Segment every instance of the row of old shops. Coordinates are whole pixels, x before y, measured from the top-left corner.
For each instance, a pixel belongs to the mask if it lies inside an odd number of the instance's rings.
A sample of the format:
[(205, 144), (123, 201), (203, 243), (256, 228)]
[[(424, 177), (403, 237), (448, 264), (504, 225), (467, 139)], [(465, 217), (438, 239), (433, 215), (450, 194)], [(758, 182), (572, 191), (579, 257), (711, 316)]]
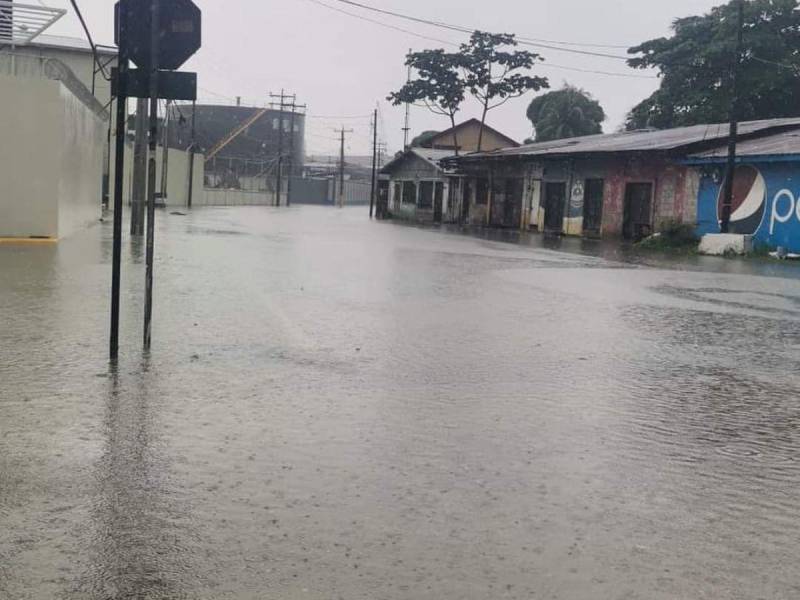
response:
[[(718, 203), (727, 149), (727, 127), (714, 124), (663, 130), (648, 130), (596, 135), (520, 146), (516, 145), (485, 152), (470, 152), (457, 156), (440, 149), (409, 148), (384, 168), (381, 175), (382, 200), (391, 217), (429, 223), (457, 223), (465, 225), (538, 231), (553, 234), (638, 240), (662, 229), (667, 223), (695, 224), (701, 234), (719, 230)], [(777, 119), (740, 123), (740, 159), (736, 170), (733, 227), (740, 233), (757, 235), (768, 210), (766, 181), (754, 164), (781, 161), (785, 178), (796, 172), (786, 165), (800, 166), (800, 119)], [(778, 206), (780, 219), (788, 210), (789, 196), (784, 193)], [(775, 242), (764, 229), (764, 243)], [(800, 216), (800, 200), (792, 208)], [(752, 207), (756, 204), (762, 207), (762, 214)], [(794, 178), (800, 183), (800, 171)]]

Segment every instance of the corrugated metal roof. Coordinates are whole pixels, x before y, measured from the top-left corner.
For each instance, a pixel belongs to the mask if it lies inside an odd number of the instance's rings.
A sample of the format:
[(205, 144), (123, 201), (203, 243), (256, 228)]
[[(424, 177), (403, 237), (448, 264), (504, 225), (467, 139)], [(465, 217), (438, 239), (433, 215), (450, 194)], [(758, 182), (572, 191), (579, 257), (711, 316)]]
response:
[(418, 147), (412, 147), (386, 164), (381, 170), (381, 172), (387, 172), (396, 163), (406, 158), (411, 155), (414, 155), (429, 163), (434, 167), (446, 173), (447, 171), (440, 162), (443, 159), (453, 156), (453, 151)]
[[(800, 160), (800, 130), (790, 130), (755, 139), (742, 141), (737, 143), (737, 156), (748, 156), (798, 155)], [(726, 158), (728, 153), (727, 145), (721, 145), (709, 151), (693, 154), (689, 158), (700, 158), (704, 159), (715, 158)]]
[[(469, 155), (467, 158), (553, 156), (578, 154), (631, 152), (644, 151), (671, 151), (693, 144), (727, 138), (728, 132), (728, 124), (709, 124), (663, 130), (640, 130), (607, 134), (601, 134), (530, 144), (519, 147)], [(745, 135), (768, 129), (794, 126), (800, 128), (800, 118), (788, 118), (743, 122), (739, 124), (740, 135)]]

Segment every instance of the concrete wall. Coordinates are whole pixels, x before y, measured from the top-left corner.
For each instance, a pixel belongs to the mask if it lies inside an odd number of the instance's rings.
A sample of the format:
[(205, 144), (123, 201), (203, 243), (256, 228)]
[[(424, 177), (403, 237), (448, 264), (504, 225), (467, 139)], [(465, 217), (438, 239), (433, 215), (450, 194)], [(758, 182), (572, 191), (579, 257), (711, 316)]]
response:
[(64, 237), (98, 220), (101, 214), (102, 194), (102, 179), (106, 141), (107, 124), (92, 112), (69, 91), (59, 85), (62, 134), (60, 148), (61, 176), (59, 180), (57, 197), (58, 201), (59, 237)]
[(4, 139), (14, 142), (0, 144), (0, 172), (4, 183), (0, 195), (0, 237), (63, 237), (99, 218), (101, 206), (102, 157), (106, 123), (77, 99), (58, 81), (32, 78), (0, 76), (0, 126)]
[[(13, 52), (19, 59), (12, 63), (9, 59), (0, 60), (0, 68), (7, 74), (35, 77), (36, 61), (26, 60), (24, 59), (38, 59), (42, 61), (49, 58), (54, 58), (64, 63), (87, 89), (91, 91), (94, 81), (94, 95), (103, 105), (107, 104), (111, 98), (111, 84), (102, 77), (99, 73), (93, 77), (95, 65), (91, 52), (46, 46), (27, 45), (16, 47)], [(100, 58), (104, 64), (111, 57), (111, 63), (106, 67), (106, 71), (109, 75), (116, 62), (113, 55), (101, 54)], [(6, 48), (1, 54), (7, 56), (12, 54), (11, 48)], [(13, 67), (13, 73), (9, 72)]]
[[(170, 148), (168, 152), (167, 185), (167, 191), (166, 204), (171, 207), (187, 206), (188, 202), (190, 153), (181, 150)], [(193, 205), (202, 197), (204, 186), (204, 154), (195, 154), (193, 173)], [(163, 147), (158, 147), (157, 152), (157, 189), (160, 190), (163, 161)]]
[[(270, 206), (274, 206), (275, 202), (275, 193), (253, 192), (231, 189), (201, 188), (194, 194), (193, 206), (244, 206), (249, 205)], [(286, 199), (285, 194), (282, 194), (281, 201), (281, 205), (285, 205)]]
[[(189, 153), (171, 147), (169, 151), (167, 175), (167, 193), (166, 204), (171, 207), (186, 206), (188, 201), (189, 165)], [(123, 206), (129, 206), (131, 202), (133, 186), (133, 145), (128, 143), (125, 150), (124, 161), (123, 188)], [(204, 155), (195, 153), (193, 176), (193, 205), (203, 200), (202, 196), (204, 185)], [(161, 189), (161, 177), (163, 162), (163, 149), (160, 145), (157, 149), (156, 172), (156, 188), (159, 193)], [(114, 193), (115, 162), (112, 157), (110, 168), (109, 185), (110, 207), (113, 207)], [(112, 148), (115, 148), (115, 142), (112, 136)]]

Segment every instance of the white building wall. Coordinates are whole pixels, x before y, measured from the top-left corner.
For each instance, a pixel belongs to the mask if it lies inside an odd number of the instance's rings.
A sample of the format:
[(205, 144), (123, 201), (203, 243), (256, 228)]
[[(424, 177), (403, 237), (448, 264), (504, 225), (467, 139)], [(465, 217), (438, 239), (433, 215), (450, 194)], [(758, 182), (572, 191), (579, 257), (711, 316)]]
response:
[(58, 205), (57, 200), (60, 165), (59, 83), (55, 81), (0, 76), (0, 129), (3, 133), (3, 141), (0, 146), (0, 237), (58, 237)]
[(59, 153), (60, 175), (57, 191), (58, 213), (58, 237), (62, 238), (98, 220), (101, 214), (102, 192), (102, 179), (106, 139), (106, 122), (98, 117), (63, 86), (58, 85), (59, 97), (59, 122), (60, 126)]
[(0, 129), (3, 133), (4, 143), (0, 144), (0, 176), (4, 184), (0, 188), (0, 237), (40, 237), (57, 238), (66, 236), (100, 217), (104, 138), (106, 123), (79, 101), (59, 82), (53, 80), (0, 76)]

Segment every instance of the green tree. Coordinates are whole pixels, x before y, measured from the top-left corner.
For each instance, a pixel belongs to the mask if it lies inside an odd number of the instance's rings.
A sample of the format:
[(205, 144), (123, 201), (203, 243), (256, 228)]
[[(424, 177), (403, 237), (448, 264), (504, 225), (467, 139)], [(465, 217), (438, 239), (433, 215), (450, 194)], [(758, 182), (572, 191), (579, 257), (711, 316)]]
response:
[[(649, 97), (632, 109), (626, 120), (626, 129), (650, 127), (664, 128), (727, 121), (730, 111), (730, 74), (736, 59), (736, 42), (738, 30), (738, 0), (732, 0), (703, 15), (676, 19), (672, 26), (673, 36), (650, 40), (630, 49), (628, 53), (638, 55), (627, 62), (634, 68), (658, 68), (661, 76), (660, 88)], [(800, 13), (797, 0), (744, 0), (744, 20), (743, 51), (739, 68), (739, 99), (736, 112), (741, 120), (748, 120), (800, 116), (800, 79), (798, 75), (800, 40)]]
[(546, 93), (533, 99), (527, 110), (527, 116), (535, 129), (535, 141), (539, 142), (602, 133), (602, 123), (606, 118), (605, 112), (599, 103), (589, 94), (583, 90), (566, 84), (562, 89)]
[(420, 147), (425, 145), (428, 141), (434, 137), (439, 134), (439, 131), (433, 130), (426, 130), (421, 133), (412, 139), (410, 143), (410, 147)]
[(549, 87), (548, 81), (545, 77), (531, 76), (523, 74), (531, 69), (536, 61), (543, 60), (539, 55), (528, 51), (509, 50), (519, 45), (513, 34), (494, 34), (475, 30), (471, 36), (469, 42), (461, 45), (459, 54), (466, 87), (478, 101), (482, 107), (481, 122), (477, 150), (481, 151), (486, 116), (489, 111), (532, 90), (538, 90)]
[(465, 83), (460, 70), (462, 59), (458, 53), (448, 53), (441, 49), (408, 53), (405, 64), (415, 70), (416, 78), (410, 80), (399, 90), (390, 94), (387, 98), (394, 106), (406, 103), (421, 104), (434, 113), (448, 117), (452, 127), (456, 155), (458, 155), (458, 143), (455, 128), (455, 117), (465, 97)]

